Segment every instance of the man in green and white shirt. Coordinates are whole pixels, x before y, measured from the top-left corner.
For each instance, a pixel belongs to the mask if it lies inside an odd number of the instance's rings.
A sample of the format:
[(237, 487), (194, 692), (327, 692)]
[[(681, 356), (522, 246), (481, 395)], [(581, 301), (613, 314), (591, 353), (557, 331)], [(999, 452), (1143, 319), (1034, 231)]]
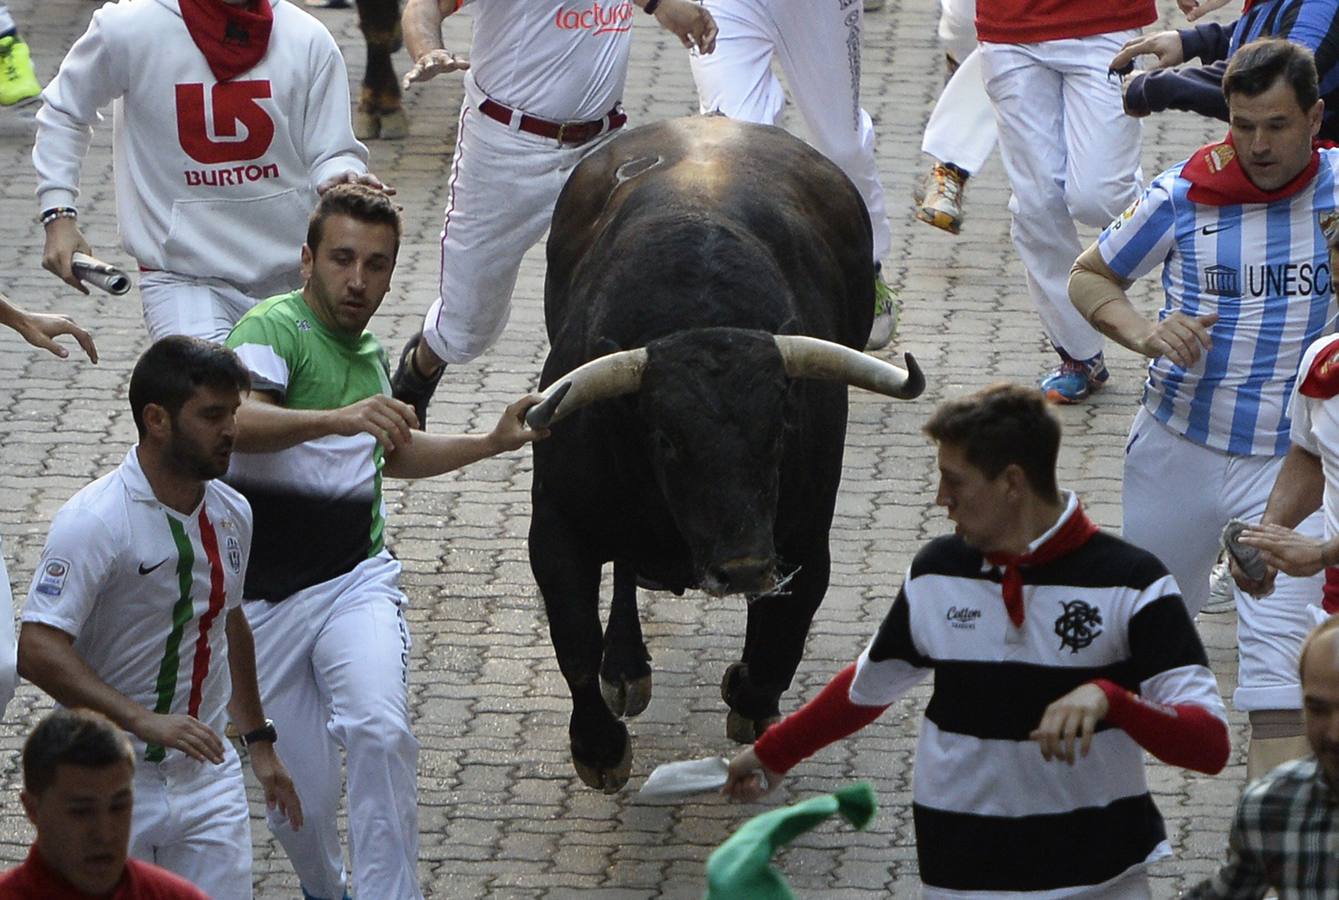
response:
[(248, 900), (252, 895), (249, 813), (238, 755), (220, 736), (228, 716), (245, 735), (253, 767), (271, 807), (300, 827), (300, 806), (291, 781), (275, 753), (273, 727), (265, 720), (256, 680), (252, 638), (240, 606), (252, 531), (250, 508), (242, 495), (214, 479), (227, 471), (236, 434), (235, 415), (249, 377), (234, 355), (216, 344), (177, 335), (157, 342), (139, 359), (130, 379), (130, 405), (141, 438), (118, 468), (77, 492), (56, 514), (23, 610), (18, 656), (20, 673), (67, 707), (88, 707), (104, 714), (130, 734), (137, 759), (130, 855), (158, 864), (190, 880), (216, 900)]
[(383, 194), (358, 185), (341, 185), (324, 194), (312, 217), (302, 254), (303, 290), (265, 300), (241, 319), (227, 341), (251, 371), (253, 387), (239, 412), (239, 451), (227, 479), (249, 499), (255, 513), (255, 541), (244, 596), (246, 612), (255, 635), (262, 695), (286, 742), (278, 748), (303, 801), (306, 825), (298, 832), (272, 815), (270, 824), (291, 858), (306, 897), (333, 900), (344, 896), (346, 880), (337, 825), (341, 786), (340, 749), (347, 764), (349, 830), (355, 880), (361, 897), (419, 899), (416, 773), (418, 743), (412, 734), (407, 689), (409, 638), (399, 586), (400, 564), (386, 547), (382, 476), (417, 478), (444, 473), (543, 436), (524, 427), (522, 416), (539, 398), (532, 394), (510, 405), (492, 433), (476, 436), (451, 436), (421, 432), (412, 408), (391, 398), (385, 353), (366, 327), (390, 287), (401, 231), (398, 211)]

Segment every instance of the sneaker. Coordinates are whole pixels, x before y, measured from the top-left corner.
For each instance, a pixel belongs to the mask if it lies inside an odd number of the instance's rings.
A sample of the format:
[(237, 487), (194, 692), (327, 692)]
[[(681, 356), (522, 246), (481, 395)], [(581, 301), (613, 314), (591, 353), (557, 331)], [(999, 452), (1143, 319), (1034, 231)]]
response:
[(396, 399), (411, 405), (414, 409), (419, 421), (419, 427), (426, 430), (426, 418), (427, 408), (445, 369), (444, 364), (430, 378), (420, 374), (413, 361), (413, 355), (422, 337), (421, 331), (408, 340), (402, 350), (396, 370), (391, 379), (392, 396)]
[(1047, 400), (1057, 404), (1072, 404), (1082, 402), (1093, 392), (1100, 389), (1108, 380), (1109, 373), (1101, 353), (1087, 360), (1075, 360), (1062, 353), (1062, 360), (1059, 366), (1048, 373), (1041, 379), (1040, 386)]
[(28, 46), (18, 35), (8, 35), (0, 39), (0, 105), (13, 106), (40, 95), (42, 88), (35, 75), (32, 65)]
[(919, 185), (913, 195), (916, 202), (915, 218), (955, 235), (959, 233), (965, 215), (963, 211), (963, 196), (969, 175), (965, 171), (950, 163), (936, 163), (926, 178), (923, 186)]
[(896, 332), (898, 323), (898, 312), (896, 294), (883, 279), (880, 272), (876, 270), (874, 290), (874, 319), (865, 348), (868, 351), (881, 349), (887, 346)]

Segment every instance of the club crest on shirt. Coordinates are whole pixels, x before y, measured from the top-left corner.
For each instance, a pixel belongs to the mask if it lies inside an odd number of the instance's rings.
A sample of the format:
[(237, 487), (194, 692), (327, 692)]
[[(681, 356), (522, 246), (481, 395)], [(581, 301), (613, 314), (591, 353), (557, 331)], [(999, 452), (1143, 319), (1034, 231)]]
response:
[(234, 574), (239, 573), (241, 568), (241, 560), (242, 556), (241, 552), (240, 543), (236, 537), (230, 535), (226, 538), (225, 545), (228, 564)]
[(1118, 230), (1133, 217), (1139, 206), (1142, 200), (1142, 196), (1137, 196), (1130, 204), (1112, 223), (1110, 227), (1113, 231)]
[(1318, 224), (1327, 244), (1331, 248), (1339, 247), (1339, 210), (1332, 209), (1317, 213)]
[(1062, 613), (1055, 621), (1054, 630), (1061, 640), (1060, 649), (1069, 648), (1072, 655), (1091, 645), (1096, 637), (1103, 633), (1101, 613), (1099, 609), (1081, 600), (1061, 601)]
[(51, 596), (59, 596), (63, 590), (70, 566), (68, 561), (54, 557), (47, 560), (41, 568), (34, 591)]

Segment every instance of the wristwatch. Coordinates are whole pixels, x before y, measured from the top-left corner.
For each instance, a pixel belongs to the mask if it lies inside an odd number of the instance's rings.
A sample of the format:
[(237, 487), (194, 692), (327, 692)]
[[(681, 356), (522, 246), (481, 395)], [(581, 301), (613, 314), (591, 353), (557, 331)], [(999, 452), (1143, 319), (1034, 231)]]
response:
[(262, 727), (240, 735), (242, 745), (249, 748), (253, 743), (264, 742), (277, 743), (277, 733), (274, 722), (267, 718)]

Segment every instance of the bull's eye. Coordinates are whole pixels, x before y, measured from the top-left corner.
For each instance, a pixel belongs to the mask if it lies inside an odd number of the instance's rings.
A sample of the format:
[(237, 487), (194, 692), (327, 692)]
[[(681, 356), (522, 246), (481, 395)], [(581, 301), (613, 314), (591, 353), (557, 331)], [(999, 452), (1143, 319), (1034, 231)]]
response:
[(655, 438), (658, 449), (662, 457), (667, 460), (675, 460), (678, 456), (678, 451), (671, 439), (663, 432), (656, 432)]

